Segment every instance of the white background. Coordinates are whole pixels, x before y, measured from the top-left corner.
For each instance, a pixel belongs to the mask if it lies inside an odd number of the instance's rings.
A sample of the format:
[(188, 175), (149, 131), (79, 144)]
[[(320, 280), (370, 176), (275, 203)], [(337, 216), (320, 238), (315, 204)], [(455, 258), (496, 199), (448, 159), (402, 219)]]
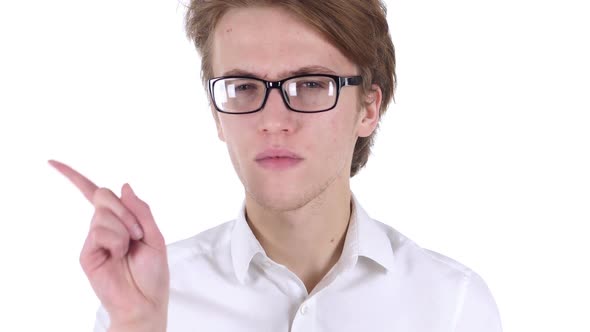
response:
[[(425, 247), (444, 253), (473, 268), (484, 277), (496, 298), (506, 331), (590, 331), (590, 280), (588, 227), (590, 220), (590, 83), (589, 19), (581, 1), (530, 1), (520, 0), (478, 1), (390, 0), (388, 16), (398, 59), (399, 86), (395, 103), (385, 115), (368, 167), (353, 179), (353, 190), (372, 217), (391, 225)], [(128, 181), (151, 206), (168, 244), (234, 218), (244, 196), (223, 144), (218, 141), (199, 77), (199, 58), (183, 34), (183, 9), (174, 1), (97, 1), (1, 1), (0, 7), (0, 331), (90, 331), (98, 303), (77, 261), (94, 210), (73, 186), (45, 162), (54, 158), (73, 166), (98, 184), (117, 191)]]

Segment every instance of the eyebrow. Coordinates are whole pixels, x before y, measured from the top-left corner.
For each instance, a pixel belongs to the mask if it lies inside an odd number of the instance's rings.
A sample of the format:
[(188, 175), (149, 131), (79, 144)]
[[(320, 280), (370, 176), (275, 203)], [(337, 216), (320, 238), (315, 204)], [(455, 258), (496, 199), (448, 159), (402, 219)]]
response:
[[(296, 69), (291, 71), (282, 72), (277, 76), (282, 78), (301, 75), (312, 74), (324, 74), (337, 75), (334, 71), (326, 67), (322, 66), (307, 66)], [(246, 70), (238, 69), (233, 69), (223, 73), (222, 76), (241, 76), (257, 78), (261, 78), (265, 79), (268, 75), (262, 75), (251, 72)]]

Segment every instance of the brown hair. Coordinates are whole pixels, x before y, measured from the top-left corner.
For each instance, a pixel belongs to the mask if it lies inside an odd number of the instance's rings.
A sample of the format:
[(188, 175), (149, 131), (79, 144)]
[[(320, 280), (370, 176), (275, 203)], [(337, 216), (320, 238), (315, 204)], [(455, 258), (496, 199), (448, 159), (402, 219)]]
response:
[[(346, 56), (359, 67), (363, 82), (361, 93), (365, 95), (372, 90), (371, 85), (376, 84), (381, 88), (383, 97), (379, 112), (382, 116), (393, 98), (396, 84), (395, 63), (395, 53), (386, 18), (386, 9), (381, 0), (191, 0), (186, 15), (186, 35), (195, 45), (201, 57), (201, 75), (204, 85), (212, 77), (211, 56), (211, 47), (213, 32), (218, 21), (227, 9), (260, 5), (271, 5), (283, 7), (305, 22), (309, 24), (322, 34)], [(354, 150), (351, 168), (351, 178), (367, 163), (376, 130), (368, 137), (359, 137)]]

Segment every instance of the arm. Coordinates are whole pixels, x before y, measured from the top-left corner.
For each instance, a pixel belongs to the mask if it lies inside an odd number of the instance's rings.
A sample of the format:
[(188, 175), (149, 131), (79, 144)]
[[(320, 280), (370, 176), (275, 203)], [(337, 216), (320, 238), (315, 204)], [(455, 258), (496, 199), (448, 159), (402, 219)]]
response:
[(502, 327), (498, 309), (494, 299), (489, 289), (483, 279), (477, 274), (472, 272), (467, 278), (461, 296), (460, 296), (456, 315), (454, 332), (502, 332)]

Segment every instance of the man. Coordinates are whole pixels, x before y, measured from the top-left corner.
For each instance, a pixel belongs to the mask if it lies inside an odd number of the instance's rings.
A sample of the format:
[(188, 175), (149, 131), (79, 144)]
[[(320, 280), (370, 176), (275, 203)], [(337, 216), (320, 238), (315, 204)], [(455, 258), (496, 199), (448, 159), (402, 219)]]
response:
[(95, 208), (91, 227), (80, 257), (81, 264), (102, 304), (95, 331), (265, 331), (501, 331), (495, 303), (483, 280), (472, 270), (444, 256), (421, 248), (392, 228), (369, 217), (351, 192), (349, 179), (366, 163), (375, 129), (393, 94), (395, 58), (382, 4), (377, 0), (272, 1), (268, 0), (192, 0), (187, 16), (187, 31), (202, 56), (202, 70), (220, 140), (226, 142), (232, 163), (245, 189), (245, 201), (238, 218), (167, 247), (147, 204), (138, 198), (127, 183), (118, 196), (106, 188), (100, 188), (64, 164), (49, 161), (81, 190)]

